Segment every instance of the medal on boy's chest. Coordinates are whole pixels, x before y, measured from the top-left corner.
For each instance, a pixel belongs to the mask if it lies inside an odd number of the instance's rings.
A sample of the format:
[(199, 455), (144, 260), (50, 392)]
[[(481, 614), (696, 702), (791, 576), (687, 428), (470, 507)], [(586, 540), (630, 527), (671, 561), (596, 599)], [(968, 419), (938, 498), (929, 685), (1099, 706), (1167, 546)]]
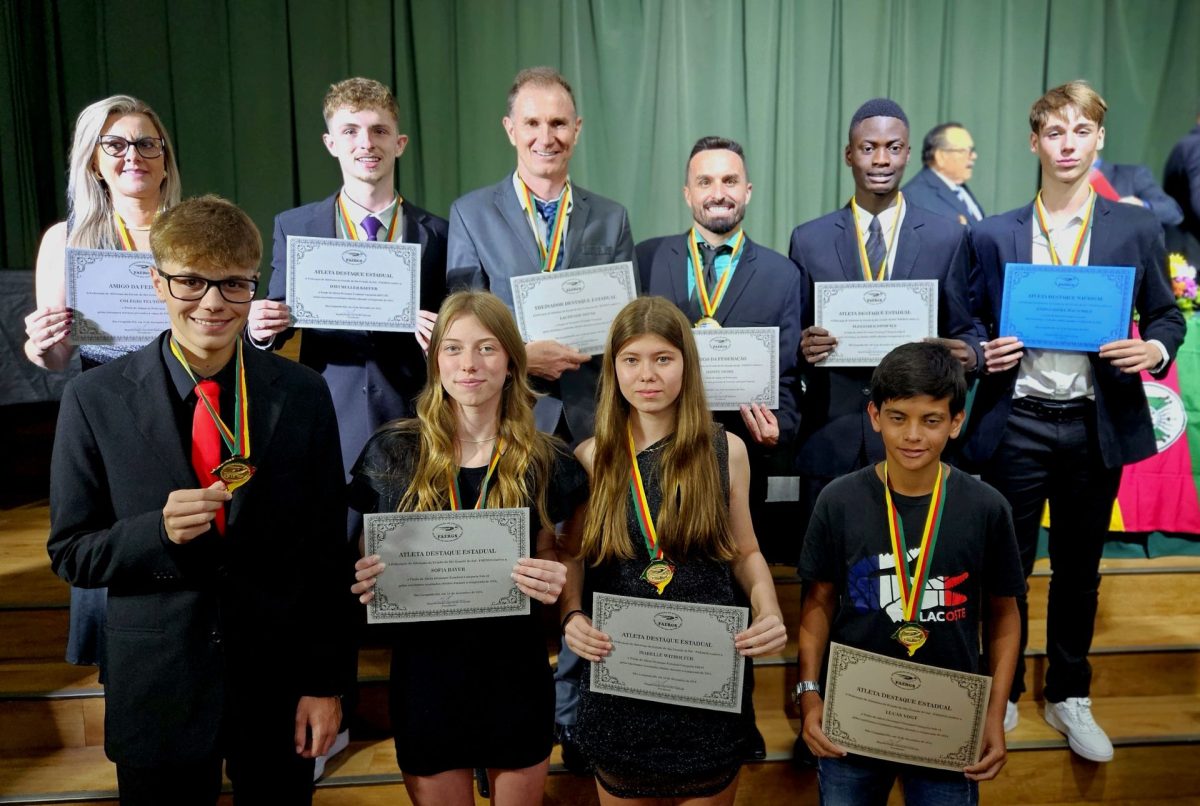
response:
[(926, 643), (929, 633), (927, 629), (914, 622), (904, 622), (891, 637), (906, 648), (910, 657)]
[(921, 600), (928, 580), (944, 510), (946, 482), (950, 469), (939, 463), (938, 472), (930, 498), (914, 569), (911, 576), (908, 571), (908, 556), (905, 533), (901, 517), (893, 501), (886, 462), (883, 469), (889, 538), (894, 560), (896, 580), (904, 620), (891, 636), (906, 649), (910, 658), (928, 641), (929, 630), (920, 625)]
[(230, 457), (209, 471), (211, 475), (220, 479), (231, 493), (250, 480), (257, 470), (249, 460), (250, 452), (250, 435), (248, 411), (248, 399), (245, 368), (243, 360), (243, 342), (240, 338), (237, 343), (235, 371), (234, 424), (232, 430), (213, 407), (206, 395), (199, 392), (200, 385), (173, 336), (170, 341), (170, 349), (197, 387), (197, 395), (213, 421)]
[(664, 558), (662, 549), (659, 543), (655, 527), (637, 460), (637, 454), (631, 427), (627, 431), (629, 455), (631, 463), (630, 492), (632, 505), (651, 560), (642, 573), (640, 578), (652, 585), (660, 596), (674, 577), (675, 566)]

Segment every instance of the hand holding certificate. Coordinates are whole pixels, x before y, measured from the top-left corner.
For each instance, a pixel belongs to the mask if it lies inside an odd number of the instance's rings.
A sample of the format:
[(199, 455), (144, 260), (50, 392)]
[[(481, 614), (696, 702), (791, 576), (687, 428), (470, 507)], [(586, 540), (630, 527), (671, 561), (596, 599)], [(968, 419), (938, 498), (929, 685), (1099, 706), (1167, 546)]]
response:
[(883, 282), (823, 282), (814, 284), (814, 303), (815, 325), (824, 329), (836, 339), (836, 346), (822, 362), (823, 366), (852, 366), (875, 367), (889, 351), (901, 344), (918, 341), (937, 335), (938, 311), (938, 289), (936, 280), (891, 280)]
[(73, 310), (71, 337), (74, 344), (146, 345), (170, 326), (166, 309), (155, 293), (151, 277), (155, 262), (151, 252), (67, 248), (66, 253), (66, 305)]
[(593, 601), (593, 627), (612, 637), (613, 650), (602, 663), (592, 663), (590, 681), (591, 691), (639, 699), (736, 713), (740, 713), (745, 661), (735, 647), (734, 636), (746, 629), (749, 611), (745, 608), (654, 600), (595, 593)]
[(1135, 275), (1134, 267), (1014, 264), (1005, 265), (1002, 305), (999, 327), (1000, 335), (1016, 337), (1027, 347), (1072, 351), (1095, 352), (1105, 343), (1127, 338), (1132, 320), (1132, 298)]
[(297, 328), (407, 332), (416, 332), (420, 295), (420, 245), (385, 241), (357, 241), (288, 235), (287, 239), (286, 300)]
[(523, 509), (488, 509), (433, 512), (368, 514), (364, 516), (364, 538), (367, 555), (378, 555), (386, 567), (376, 580), (368, 608), (368, 623), (428, 621), (529, 614), (529, 599), (512, 580), (513, 568), (519, 558), (528, 556), (529, 530), (529, 510)]
[(988, 677), (895, 659), (832, 642), (830, 649), (823, 717), (824, 733), (831, 741), (853, 753), (907, 764), (960, 771), (979, 760), (992, 681)]
[(516, 321), (523, 341), (553, 340), (587, 354), (602, 354), (609, 327), (618, 312), (637, 296), (632, 262), (621, 263), (517, 276), (510, 279)]

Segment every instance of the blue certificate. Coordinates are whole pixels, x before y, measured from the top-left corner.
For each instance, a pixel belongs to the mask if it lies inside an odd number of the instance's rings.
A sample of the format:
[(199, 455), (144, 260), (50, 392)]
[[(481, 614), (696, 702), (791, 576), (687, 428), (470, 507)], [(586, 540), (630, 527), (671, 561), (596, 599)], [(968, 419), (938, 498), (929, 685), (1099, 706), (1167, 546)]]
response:
[(1129, 337), (1132, 316), (1132, 299), (1135, 269), (1128, 266), (1064, 266), (1008, 263), (1005, 269), (999, 336), (1017, 336), (1028, 347), (1069, 351), (1096, 352), (1102, 344)]

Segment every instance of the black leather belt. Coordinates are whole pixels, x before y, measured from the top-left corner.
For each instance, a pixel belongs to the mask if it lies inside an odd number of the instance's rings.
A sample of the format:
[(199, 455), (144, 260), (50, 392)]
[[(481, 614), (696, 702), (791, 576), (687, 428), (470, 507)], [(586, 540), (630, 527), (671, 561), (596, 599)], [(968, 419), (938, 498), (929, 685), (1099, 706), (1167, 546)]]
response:
[(1088, 415), (1094, 407), (1094, 401), (1084, 398), (1060, 401), (1027, 396), (1014, 399), (1013, 408), (1044, 420), (1055, 422), (1067, 421), (1080, 419)]

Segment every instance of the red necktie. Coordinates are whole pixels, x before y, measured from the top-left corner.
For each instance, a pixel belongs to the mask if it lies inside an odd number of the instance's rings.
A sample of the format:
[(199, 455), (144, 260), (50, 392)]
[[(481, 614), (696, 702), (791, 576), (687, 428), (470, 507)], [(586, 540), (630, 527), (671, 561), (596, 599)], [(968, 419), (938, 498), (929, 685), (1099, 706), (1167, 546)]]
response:
[(1121, 197), (1104, 174), (1097, 168), (1092, 168), (1089, 179), (1092, 188), (1099, 194), (1109, 200), (1118, 201)]
[[(214, 380), (202, 380), (196, 386), (197, 400), (194, 411), (192, 430), (192, 464), (198, 479), (202, 487), (208, 487), (218, 479), (211, 471), (221, 463), (222, 440), (216, 424), (200, 396), (208, 399), (214, 413), (220, 414), (219, 386)], [(218, 533), (225, 534), (225, 513), (223, 505), (216, 513), (214, 524)]]

